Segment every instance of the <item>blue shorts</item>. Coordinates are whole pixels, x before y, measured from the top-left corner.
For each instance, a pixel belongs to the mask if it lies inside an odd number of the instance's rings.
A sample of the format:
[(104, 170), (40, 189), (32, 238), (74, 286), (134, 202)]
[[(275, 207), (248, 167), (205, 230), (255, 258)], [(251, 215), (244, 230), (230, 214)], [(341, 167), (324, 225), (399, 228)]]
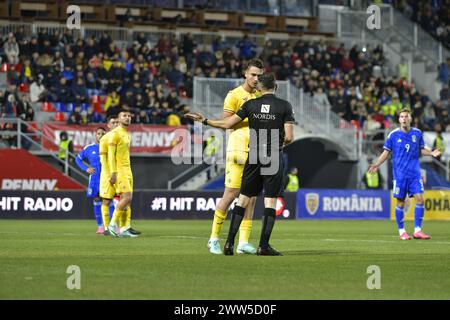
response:
[(94, 198), (99, 197), (100, 181), (100, 174), (94, 173), (96, 174), (91, 174), (89, 177), (89, 182), (87, 190), (87, 197), (92, 198)]
[(421, 177), (416, 178), (409, 178), (395, 179), (393, 182), (393, 197), (399, 199), (405, 199), (407, 195), (411, 197), (415, 194), (424, 194), (424, 189), (423, 182)]

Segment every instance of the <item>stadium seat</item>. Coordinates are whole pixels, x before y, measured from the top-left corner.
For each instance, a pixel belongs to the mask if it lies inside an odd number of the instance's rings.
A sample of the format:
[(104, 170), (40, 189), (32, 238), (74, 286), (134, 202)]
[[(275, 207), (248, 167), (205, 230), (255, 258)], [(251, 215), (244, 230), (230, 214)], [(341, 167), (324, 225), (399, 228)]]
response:
[(42, 106), (42, 110), (45, 112), (51, 112), (55, 111), (55, 110), (52, 103), (48, 102), (44, 102)]
[(64, 112), (68, 111), (66, 109), (66, 105), (64, 103), (58, 102), (56, 103), (55, 104), (55, 110), (59, 112)]
[(88, 104), (90, 103), (85, 103), (81, 104), (81, 110), (83, 111), (87, 111), (90, 105)]
[(10, 69), (10, 67), (8, 63), (4, 63), (1, 65), (0, 72), (3, 72), (4, 73), (9, 71)]
[(351, 123), (355, 128), (360, 129), (360, 122), (357, 120), (351, 120)]
[(96, 95), (92, 97), (92, 106), (95, 112), (99, 113), (103, 113), (104, 112), (102, 106), (101, 97), (97, 95)]
[(72, 112), (75, 108), (76, 104), (75, 106), (75, 103), (68, 103), (66, 106), (65, 111), (70, 112)]
[(26, 83), (21, 83), (19, 87), (19, 91), (23, 93), (25, 93), (29, 92), (29, 85)]
[(61, 122), (65, 122), (66, 120), (66, 118), (64, 112), (56, 112), (55, 115), (55, 121)]

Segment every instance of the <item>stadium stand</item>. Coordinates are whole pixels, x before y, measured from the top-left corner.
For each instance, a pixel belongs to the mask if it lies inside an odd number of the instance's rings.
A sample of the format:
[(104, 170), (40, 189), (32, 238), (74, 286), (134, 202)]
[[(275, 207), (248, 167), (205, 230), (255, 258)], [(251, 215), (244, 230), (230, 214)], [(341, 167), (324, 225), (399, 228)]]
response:
[[(440, 98), (433, 102), (426, 91), (416, 89), (414, 82), (408, 82), (407, 70), (399, 68), (398, 74), (390, 75), (386, 72), (386, 56), (382, 46), (350, 46), (337, 42), (331, 34), (317, 31), (317, 16), (290, 16), (259, 14), (255, 12), (233, 12), (205, 6), (203, 1), (187, 3), (186, 8), (152, 7), (115, 1), (108, 5), (98, 2), (83, 3), (83, 21), (90, 23), (83, 33), (56, 27), (42, 27), (41, 22), (61, 22), (66, 20), (65, 4), (57, 9), (52, 1), (40, 2), (25, 0), (8, 7), (5, 1), (0, 2), (0, 16), (9, 15), (11, 20), (28, 15), (33, 23), (21, 22), (12, 25), (0, 40), (1, 74), (7, 75), (8, 85), (0, 91), (1, 117), (17, 117), (32, 120), (74, 124), (101, 123), (108, 116), (119, 112), (121, 108), (132, 110), (135, 115), (133, 122), (143, 124), (158, 124), (189, 123), (182, 115), (187, 112), (192, 101), (194, 76), (217, 78), (239, 78), (242, 72), (242, 67), (249, 58), (258, 57), (265, 61), (268, 71), (275, 72), (278, 80), (288, 80), (313, 98), (313, 103), (322, 109), (329, 109), (368, 134), (377, 129), (387, 129), (395, 125), (396, 114), (404, 107), (412, 109), (416, 127), (431, 131), (437, 122), (450, 132), (449, 101), (448, 89), (450, 60), (442, 64)], [(220, 29), (223, 35), (212, 32)]]

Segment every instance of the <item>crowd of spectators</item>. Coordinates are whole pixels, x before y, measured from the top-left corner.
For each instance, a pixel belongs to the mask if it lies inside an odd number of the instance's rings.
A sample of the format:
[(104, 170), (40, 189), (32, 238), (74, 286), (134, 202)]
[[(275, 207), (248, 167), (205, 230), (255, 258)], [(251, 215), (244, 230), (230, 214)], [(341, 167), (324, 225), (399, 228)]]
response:
[[(0, 58), (10, 65), (9, 78), (11, 87), (0, 95), (0, 104), (2, 115), (32, 118), (29, 102), (49, 102), (56, 106), (64, 106), (70, 112), (67, 122), (74, 124), (80, 124), (104, 121), (105, 117), (118, 113), (122, 108), (135, 112), (134, 123), (177, 125), (186, 123), (183, 114), (190, 110), (183, 102), (193, 94), (193, 76), (217, 78), (242, 78), (243, 67), (248, 59), (257, 57), (263, 60), (268, 71), (274, 72), (279, 80), (289, 80), (296, 86), (312, 97), (314, 105), (320, 108), (329, 108), (343, 118), (362, 128), (371, 129), (388, 128), (395, 121), (397, 113), (404, 107), (411, 108), (416, 126), (430, 131), (437, 122), (450, 131), (448, 78), (440, 93), (440, 99), (434, 103), (426, 93), (416, 89), (413, 83), (408, 82), (408, 71), (404, 64), (399, 65), (398, 74), (391, 77), (385, 77), (385, 58), (382, 46), (361, 48), (355, 45), (351, 48), (332, 43), (301, 41), (291, 43), (287, 41), (267, 41), (263, 47), (259, 47), (247, 36), (235, 43), (226, 42), (219, 35), (210, 45), (197, 44), (192, 34), (185, 34), (179, 40), (175, 35), (165, 34), (154, 44), (149, 41), (144, 33), (140, 33), (131, 45), (123, 49), (119, 48), (106, 31), (99, 38), (73, 39), (71, 32), (49, 34), (45, 30), (36, 35), (25, 35), (22, 29), (14, 34), (10, 34), (0, 42)], [(100, 100), (102, 107), (97, 108)], [(18, 94), (23, 90), (26, 94)]]
[(417, 23), (427, 32), (439, 41), (450, 50), (450, 0), (394, 0), (394, 6), (409, 16), (411, 20)]

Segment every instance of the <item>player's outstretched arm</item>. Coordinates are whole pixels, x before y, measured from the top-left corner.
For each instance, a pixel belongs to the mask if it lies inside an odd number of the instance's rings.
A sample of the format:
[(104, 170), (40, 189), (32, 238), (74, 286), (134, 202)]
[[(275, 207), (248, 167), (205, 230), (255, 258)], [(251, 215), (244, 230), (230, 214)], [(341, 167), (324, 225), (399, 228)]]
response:
[(389, 155), (390, 151), (386, 150), (384, 150), (382, 154), (379, 157), (375, 163), (370, 165), (368, 171), (370, 173), (375, 173), (381, 165), (386, 160)]
[(217, 119), (211, 120), (206, 118), (206, 117), (199, 113), (188, 113), (184, 116), (194, 121), (201, 122), (206, 125), (208, 125), (219, 128), (226, 129), (232, 128), (234, 125), (242, 121), (240, 117), (235, 114), (223, 119)]
[(421, 155), (423, 156), (427, 156), (438, 157), (442, 154), (441, 153), (438, 149), (436, 149), (432, 151), (429, 150), (425, 148), (422, 148), (421, 151)]

